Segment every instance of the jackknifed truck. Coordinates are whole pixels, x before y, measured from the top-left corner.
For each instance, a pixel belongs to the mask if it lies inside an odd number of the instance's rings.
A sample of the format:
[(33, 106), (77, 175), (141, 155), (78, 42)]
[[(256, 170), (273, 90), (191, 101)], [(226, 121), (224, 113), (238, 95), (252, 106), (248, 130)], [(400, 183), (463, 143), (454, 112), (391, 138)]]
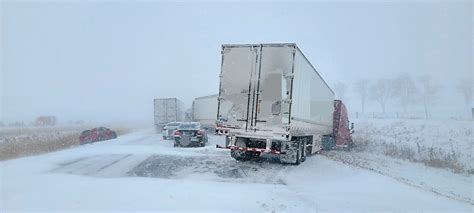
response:
[(226, 147), (216, 146), (220, 148), (230, 149), (232, 158), (242, 161), (260, 157), (264, 153), (276, 155), (282, 163), (298, 164), (306, 160), (306, 156), (318, 152), (323, 149), (349, 148), (353, 145), (351, 136), (353, 126), (349, 124), (346, 108), (340, 100), (335, 100), (335, 94), (298, 47), (292, 43), (283, 43), (279, 44), (227, 44), (222, 46), (222, 56), (217, 115), (217, 122), (229, 129), (226, 139)]

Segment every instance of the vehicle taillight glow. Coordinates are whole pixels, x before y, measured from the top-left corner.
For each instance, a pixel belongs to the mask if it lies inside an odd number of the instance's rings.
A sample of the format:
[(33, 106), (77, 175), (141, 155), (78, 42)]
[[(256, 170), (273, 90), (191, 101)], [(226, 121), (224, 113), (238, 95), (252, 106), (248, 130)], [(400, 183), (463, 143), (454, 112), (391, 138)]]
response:
[(198, 131), (197, 131), (196, 135), (202, 136), (203, 134), (204, 136), (204, 132), (200, 130)]

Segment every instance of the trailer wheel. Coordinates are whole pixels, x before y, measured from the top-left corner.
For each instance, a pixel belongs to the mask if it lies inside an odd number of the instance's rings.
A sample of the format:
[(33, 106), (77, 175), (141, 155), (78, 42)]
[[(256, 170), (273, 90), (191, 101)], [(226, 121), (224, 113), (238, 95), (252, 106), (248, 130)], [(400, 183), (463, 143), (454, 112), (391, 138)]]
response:
[(241, 151), (239, 150), (231, 150), (231, 155), (235, 160), (240, 161), (246, 161), (250, 160), (257, 159), (260, 157), (260, 153), (258, 152)]
[[(236, 150), (231, 150), (231, 157), (239, 161), (244, 161), (257, 159), (259, 158), (261, 153), (259, 152), (248, 151)], [(236, 144), (234, 144), (238, 147), (245, 148), (247, 147), (245, 138), (237, 138)]]
[(345, 151), (351, 151), (351, 149), (352, 149), (354, 145), (352, 141), (353, 140), (349, 141), (348, 146), (343, 149)]
[(307, 138), (305, 138), (302, 140), (301, 147), (301, 154), (302, 152), (301, 162), (304, 162), (306, 159), (307, 152), (306, 148), (307, 142)]
[(311, 136), (309, 136), (305, 139), (307, 139), (306, 142), (306, 148), (305, 152), (306, 150), (305, 156), (310, 155), (312, 154), (313, 142), (313, 140)]
[[(244, 161), (248, 160), (248, 154), (247, 156), (246, 151), (236, 150), (231, 150), (231, 157), (239, 161)], [(238, 147), (246, 148), (246, 140), (242, 138), (237, 138), (235, 145)]]
[(301, 139), (297, 139), (297, 141), (295, 141), (296, 145), (296, 150), (295, 148), (296, 153), (296, 157), (294, 165), (299, 165), (302, 161), (302, 152)]

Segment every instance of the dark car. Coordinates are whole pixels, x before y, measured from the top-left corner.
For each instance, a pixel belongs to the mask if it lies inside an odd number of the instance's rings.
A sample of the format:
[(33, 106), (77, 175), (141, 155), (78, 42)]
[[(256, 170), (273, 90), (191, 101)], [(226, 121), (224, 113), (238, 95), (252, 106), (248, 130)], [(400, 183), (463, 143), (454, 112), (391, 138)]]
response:
[(196, 122), (189, 122), (185, 123), (181, 123), (178, 127), (176, 131), (174, 131), (174, 147), (185, 146), (187, 147), (194, 146), (204, 147), (205, 145), (208, 141), (207, 133), (203, 130), (202, 131), (200, 123)]
[(95, 128), (81, 132), (81, 134), (79, 138), (80, 140), (80, 145), (99, 141), (101, 141), (108, 140), (117, 138), (116, 132), (104, 127), (97, 127), (99, 128)]

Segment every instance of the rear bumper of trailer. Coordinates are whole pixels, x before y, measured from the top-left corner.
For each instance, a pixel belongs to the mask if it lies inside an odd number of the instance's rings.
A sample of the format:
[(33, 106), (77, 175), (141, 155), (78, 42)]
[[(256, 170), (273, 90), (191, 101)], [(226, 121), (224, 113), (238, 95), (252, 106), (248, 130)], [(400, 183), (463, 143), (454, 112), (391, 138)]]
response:
[(229, 146), (223, 147), (225, 146), (216, 145), (216, 148), (223, 149), (235, 150), (244, 151), (258, 152), (263, 153), (280, 154), (285, 154), (282, 152), (277, 150), (271, 149), (253, 148), (247, 148), (235, 146)]

